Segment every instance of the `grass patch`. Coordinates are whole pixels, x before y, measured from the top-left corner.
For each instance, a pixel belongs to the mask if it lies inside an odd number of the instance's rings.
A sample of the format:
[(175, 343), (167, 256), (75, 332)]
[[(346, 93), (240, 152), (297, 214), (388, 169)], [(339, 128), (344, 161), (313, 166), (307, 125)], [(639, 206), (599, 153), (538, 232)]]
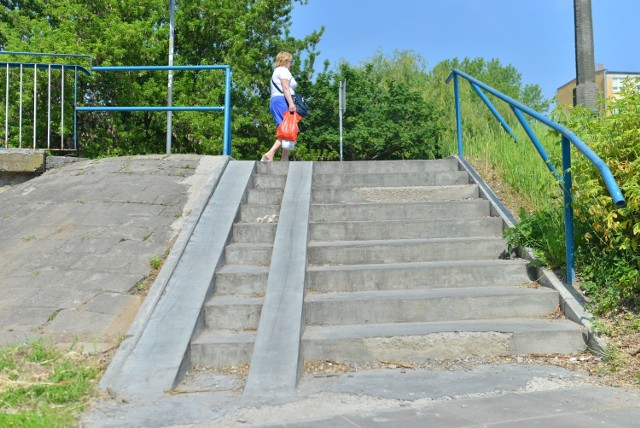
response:
[[(465, 137), (465, 156), (473, 164), (483, 164), (481, 169), (494, 171), (505, 184), (509, 185), (523, 204), (522, 208), (530, 212), (535, 209), (546, 206), (554, 201), (562, 201), (562, 192), (555, 177), (548, 168), (533, 144), (523, 130), (517, 128), (513, 129), (519, 142), (514, 141), (506, 132), (497, 132), (487, 129), (485, 133), (475, 136)], [(553, 136), (542, 125), (532, 125), (541, 143), (557, 171), (562, 169), (561, 156), (561, 147), (559, 137)]]
[(3, 346), (0, 350), (0, 427), (59, 427), (74, 426), (77, 415), (83, 411), (88, 401), (98, 393), (97, 383), (103, 369), (98, 363), (72, 350), (64, 352), (42, 341), (36, 341), (31, 343)]

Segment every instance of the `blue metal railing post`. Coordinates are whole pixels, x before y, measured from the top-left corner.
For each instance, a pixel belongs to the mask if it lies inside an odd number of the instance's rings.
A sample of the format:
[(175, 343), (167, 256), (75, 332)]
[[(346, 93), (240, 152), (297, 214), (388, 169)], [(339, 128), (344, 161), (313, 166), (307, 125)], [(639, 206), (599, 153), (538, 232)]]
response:
[(456, 119), (457, 132), (458, 148), (458, 154), (464, 157), (463, 152), (462, 123), (460, 105), (460, 96), (459, 91), (458, 74), (453, 74), (454, 86), (455, 99)]
[(489, 109), (497, 120), (499, 121), (503, 128), (512, 138), (517, 143), (517, 138), (509, 126), (506, 121), (501, 115), (488, 98), (476, 84), (472, 83), (471, 84), (472, 87), (477, 94)]
[(73, 127), (74, 129), (73, 134), (73, 138), (74, 150), (77, 150), (77, 92), (78, 72), (78, 68), (76, 65), (75, 69), (74, 80), (74, 100), (73, 123)]
[(556, 178), (560, 179), (556, 171), (555, 167), (551, 161), (549, 156), (537, 137), (533, 130), (520, 110), (512, 106), (511, 107), (513, 112), (530, 139), (549, 170)]
[(562, 135), (562, 154), (563, 174), (564, 216), (565, 236), (567, 283), (573, 284), (575, 277), (574, 242), (574, 229), (572, 199), (571, 192), (572, 186), (571, 163), (571, 147), (569, 139)]
[(231, 72), (230, 68), (226, 68), (225, 85), (225, 95), (224, 118), (224, 133), (223, 137), (224, 141), (223, 146), (223, 155), (231, 156), (231, 98), (230, 94), (231, 90)]

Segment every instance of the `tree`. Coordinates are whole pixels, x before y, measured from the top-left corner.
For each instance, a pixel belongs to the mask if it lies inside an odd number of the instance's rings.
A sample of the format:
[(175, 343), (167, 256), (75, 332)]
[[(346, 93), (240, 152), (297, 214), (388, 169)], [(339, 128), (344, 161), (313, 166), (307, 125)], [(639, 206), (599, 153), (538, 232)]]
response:
[(325, 71), (320, 73), (311, 91), (312, 114), (302, 122), (301, 136), (306, 155), (314, 156), (318, 159), (339, 159), (338, 89), (340, 80), (347, 80), (347, 110), (343, 120), (343, 137), (344, 143), (343, 160), (402, 159), (426, 159), (442, 157), (441, 145), (442, 131), (440, 117), (443, 113), (439, 106), (429, 103), (424, 97), (422, 91), (426, 82), (426, 75), (421, 67), (419, 58), (407, 52), (401, 52), (392, 57), (385, 57), (379, 54), (359, 67), (354, 67), (345, 62), (341, 63), (335, 71)]

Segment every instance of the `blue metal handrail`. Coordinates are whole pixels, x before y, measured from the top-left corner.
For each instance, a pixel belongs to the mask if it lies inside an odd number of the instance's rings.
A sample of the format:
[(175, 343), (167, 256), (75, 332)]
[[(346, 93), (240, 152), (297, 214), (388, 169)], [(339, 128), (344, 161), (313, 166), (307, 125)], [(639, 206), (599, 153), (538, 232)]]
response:
[(89, 68), (91, 68), (93, 59), (91, 55), (83, 54), (69, 54), (47, 53), (24, 52), (0, 51), (0, 54), (16, 56), (44, 57), (49, 57), (56, 58), (54, 57), (65, 58), (86, 58), (89, 62)]
[[(229, 65), (203, 65), (201, 66), (115, 66), (93, 67), (91, 71), (102, 72), (141, 71), (165, 71), (188, 70), (225, 70), (225, 99), (224, 106), (122, 106), (118, 107), (100, 106), (77, 106), (75, 111), (172, 111), (220, 111), (224, 112), (223, 142), (223, 155), (231, 156), (231, 100), (230, 96), (231, 88), (231, 70)], [(167, 146), (167, 153), (171, 153), (171, 147)], [(74, 142), (77, 135), (74, 130)]]
[[(599, 171), (616, 207), (621, 208), (626, 207), (626, 201), (615, 179), (608, 166), (581, 140), (572, 132), (565, 127), (549, 119), (545, 116), (526, 106), (465, 73), (455, 68), (446, 79), (447, 84), (453, 79), (454, 83), (458, 152), (463, 158), (462, 123), (458, 77), (466, 79), (508, 133), (514, 138), (514, 134), (508, 125), (482, 91), (488, 92), (509, 105), (545, 163), (554, 176), (563, 183), (566, 262), (567, 282), (573, 284), (575, 277), (574, 241), (573, 226), (573, 214), (571, 190), (572, 186), (570, 143), (574, 145)], [(562, 175), (558, 173), (549, 158), (526, 119), (523, 112), (550, 128), (556, 131), (561, 135), (562, 151)]]

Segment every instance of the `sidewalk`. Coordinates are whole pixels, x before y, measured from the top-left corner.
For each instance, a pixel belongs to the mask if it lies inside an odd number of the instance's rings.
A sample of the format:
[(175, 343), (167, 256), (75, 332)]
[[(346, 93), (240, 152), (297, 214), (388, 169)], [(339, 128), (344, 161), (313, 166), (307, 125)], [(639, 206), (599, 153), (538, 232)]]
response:
[(229, 158), (188, 155), (158, 155), (79, 161), (52, 169), (40, 176), (21, 184), (2, 188), (0, 195), (0, 294), (0, 345), (46, 337), (60, 344), (80, 343), (91, 347), (91, 351), (101, 351), (118, 345), (136, 314), (142, 299), (135, 289), (152, 273), (152, 259), (161, 259), (180, 230), (206, 182), (222, 171)]
[(640, 417), (639, 391), (594, 385), (585, 374), (553, 366), (518, 364), (499, 364), (453, 370), (416, 370), (400, 368), (354, 372), (328, 376), (305, 375), (301, 381), (295, 398), (285, 401), (247, 402), (241, 397), (242, 382), (234, 376), (210, 373), (203, 379), (183, 382), (177, 390), (160, 398), (127, 401), (108, 399), (96, 404), (82, 419), (83, 426), (95, 428), (122, 427), (210, 427), (222, 428), (251, 427), (341, 428), (398, 427), (468, 428), (473, 427), (543, 427), (548, 428), (635, 427)]

